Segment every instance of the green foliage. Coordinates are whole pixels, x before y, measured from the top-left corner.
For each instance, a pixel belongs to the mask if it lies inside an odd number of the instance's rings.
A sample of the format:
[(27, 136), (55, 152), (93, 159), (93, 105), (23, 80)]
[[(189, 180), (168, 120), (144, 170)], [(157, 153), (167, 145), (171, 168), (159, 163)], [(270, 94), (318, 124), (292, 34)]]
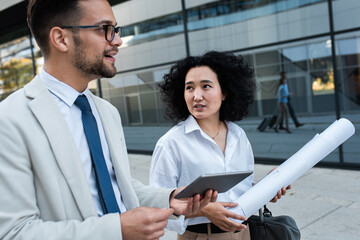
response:
[(7, 92), (11, 92), (22, 87), (32, 79), (33, 77), (32, 70), (33, 72), (32, 66), (32, 62), (30, 59), (22, 58), (20, 59), (12, 59), (8, 62), (3, 63), (0, 68), (0, 78), (3, 82), (3, 88), (5, 93)]

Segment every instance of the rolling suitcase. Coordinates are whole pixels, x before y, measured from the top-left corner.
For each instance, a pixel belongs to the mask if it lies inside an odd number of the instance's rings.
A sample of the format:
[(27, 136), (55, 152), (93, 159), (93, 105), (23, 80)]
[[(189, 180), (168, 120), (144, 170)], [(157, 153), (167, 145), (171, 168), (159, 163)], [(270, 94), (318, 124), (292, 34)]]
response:
[(269, 121), (269, 125), (268, 123), (269, 128), (273, 128), (274, 124), (275, 124), (278, 117), (277, 115), (273, 115)]
[(267, 117), (266, 116), (257, 128), (260, 132), (263, 132), (269, 124), (270, 118)]

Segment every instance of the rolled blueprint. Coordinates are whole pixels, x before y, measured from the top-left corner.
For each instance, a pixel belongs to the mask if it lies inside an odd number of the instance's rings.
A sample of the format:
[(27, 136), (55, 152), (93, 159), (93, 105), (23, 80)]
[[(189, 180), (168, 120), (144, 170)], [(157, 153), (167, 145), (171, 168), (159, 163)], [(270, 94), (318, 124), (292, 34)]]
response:
[(292, 183), (305, 173), (344, 142), (355, 133), (355, 129), (353, 125), (349, 120), (343, 118), (336, 121), (320, 134), (318, 134), (297, 152), (266, 176), (238, 199), (237, 198), (238, 206), (232, 209), (236, 213), (243, 216), (248, 217), (257, 212), (262, 206), (270, 201), (282, 187), (285, 187)]

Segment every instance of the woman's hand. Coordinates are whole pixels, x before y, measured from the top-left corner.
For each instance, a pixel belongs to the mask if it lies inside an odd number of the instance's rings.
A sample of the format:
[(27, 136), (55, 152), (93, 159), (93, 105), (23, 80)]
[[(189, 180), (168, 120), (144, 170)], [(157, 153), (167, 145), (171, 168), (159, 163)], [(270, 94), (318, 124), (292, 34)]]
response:
[(286, 187), (282, 187), (277, 193), (275, 197), (271, 200), (269, 201), (274, 203), (277, 202), (277, 200), (281, 198), (281, 196), (285, 195), (287, 190), (291, 189), (291, 184)]
[(211, 202), (200, 211), (199, 215), (207, 217), (210, 221), (221, 229), (229, 232), (240, 231), (247, 228), (247, 226), (229, 219), (231, 218), (246, 221), (246, 217), (236, 214), (228, 210), (226, 207), (234, 207), (238, 205), (237, 203), (227, 202)]
[[(286, 187), (282, 187), (276, 194), (274, 198), (270, 200), (270, 202), (274, 203), (278, 202), (276, 201), (279, 200), (281, 197), (282, 196), (286, 194), (286, 190), (292, 189), (291, 188), (291, 183), (290, 185)], [(275, 170), (276, 168), (276, 167), (272, 169), (271, 169), (269, 173), (268, 174)]]
[[(291, 189), (291, 184), (286, 187), (282, 187), (277, 193), (272, 200), (269, 201), (275, 203), (276, 203), (278, 199), (279, 199), (284, 195), (285, 195), (287, 190)], [(273, 168), (268, 174), (272, 172), (272, 171), (276, 169), (277, 168)]]
[(186, 187), (182, 187), (178, 188), (171, 194), (170, 199), (170, 208), (174, 209), (174, 213), (177, 215), (183, 215), (188, 216), (196, 214), (205, 206), (210, 202), (215, 202), (218, 194), (217, 191), (209, 190), (207, 191), (203, 197), (198, 194), (197, 194), (193, 197), (182, 199), (175, 199), (174, 196), (175, 196), (185, 188)]

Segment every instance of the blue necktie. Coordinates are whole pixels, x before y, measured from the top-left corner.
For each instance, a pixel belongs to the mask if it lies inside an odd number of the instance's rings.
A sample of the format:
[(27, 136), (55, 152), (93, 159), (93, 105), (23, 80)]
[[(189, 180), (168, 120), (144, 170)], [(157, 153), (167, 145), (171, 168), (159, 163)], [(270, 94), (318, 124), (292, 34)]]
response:
[(100, 202), (103, 209), (104, 214), (120, 212), (116, 199), (112, 186), (109, 174), (104, 157), (101, 144), (99, 133), (96, 120), (92, 113), (91, 108), (87, 99), (85, 95), (79, 95), (74, 104), (79, 107), (82, 113), (82, 120), (85, 133), (91, 154), (92, 162), (95, 171), (95, 175), (99, 196)]

